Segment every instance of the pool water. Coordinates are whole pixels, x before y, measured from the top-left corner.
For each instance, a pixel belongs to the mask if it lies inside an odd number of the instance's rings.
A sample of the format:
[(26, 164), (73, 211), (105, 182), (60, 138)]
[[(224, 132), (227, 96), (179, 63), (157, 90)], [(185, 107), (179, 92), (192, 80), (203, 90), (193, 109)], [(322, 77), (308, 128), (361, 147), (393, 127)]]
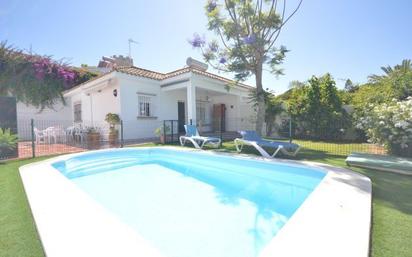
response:
[(294, 213), (325, 176), (326, 172), (303, 166), (267, 162), (203, 153), (156, 148), (146, 149), (126, 149), (115, 151), (106, 151), (82, 154), (63, 161), (55, 162), (53, 166), (98, 202), (135, 230), (163, 253), (167, 257), (256, 257)]

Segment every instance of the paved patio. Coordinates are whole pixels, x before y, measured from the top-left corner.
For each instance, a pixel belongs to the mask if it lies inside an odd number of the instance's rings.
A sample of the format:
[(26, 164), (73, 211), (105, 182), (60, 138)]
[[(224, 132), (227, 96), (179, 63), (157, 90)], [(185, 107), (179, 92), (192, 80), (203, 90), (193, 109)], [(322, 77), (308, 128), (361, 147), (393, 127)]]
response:
[[(73, 153), (77, 152), (86, 151), (87, 149), (80, 146), (69, 145), (60, 143), (56, 143), (58, 144), (35, 144), (35, 155), (38, 156), (44, 156), (58, 154), (69, 153)], [(30, 141), (27, 141), (23, 142), (19, 142), (18, 145), (18, 158), (28, 158), (32, 157), (32, 145)]]

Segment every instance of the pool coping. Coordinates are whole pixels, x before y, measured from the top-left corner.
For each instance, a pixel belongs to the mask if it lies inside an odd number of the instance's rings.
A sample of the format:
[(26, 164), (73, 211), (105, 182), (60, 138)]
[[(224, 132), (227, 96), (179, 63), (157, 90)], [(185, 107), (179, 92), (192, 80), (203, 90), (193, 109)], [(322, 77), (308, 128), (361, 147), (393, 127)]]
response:
[[(340, 256), (367, 257), (369, 253), (369, 246), (371, 223), (371, 213), (372, 189), (370, 179), (347, 169), (314, 162), (277, 159), (268, 159), (261, 157), (241, 154), (212, 151), (204, 151), (188, 148), (167, 146), (165, 147), (140, 147), (136, 149), (171, 149), (180, 151), (199, 152), (205, 154), (231, 156), (235, 158), (300, 165), (306, 165), (327, 171), (326, 175), (320, 183), (277, 234), (262, 251), (259, 257), (280, 256)], [(55, 170), (50, 164), (59, 160), (64, 160), (83, 153), (76, 153), (56, 157), (20, 167), (20, 174), (44, 250), (48, 257), (61, 256), (128, 256), (165, 257), (146, 240), (136, 232), (117, 218), (71, 182), (63, 175)], [(106, 149), (95, 151), (123, 151), (120, 149)]]

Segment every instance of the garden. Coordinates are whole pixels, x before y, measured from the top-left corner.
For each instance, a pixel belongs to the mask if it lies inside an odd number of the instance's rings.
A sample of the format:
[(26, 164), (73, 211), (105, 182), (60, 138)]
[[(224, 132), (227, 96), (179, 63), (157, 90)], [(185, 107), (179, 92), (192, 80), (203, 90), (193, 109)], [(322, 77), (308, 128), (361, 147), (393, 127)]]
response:
[[(366, 83), (354, 83), (350, 78), (346, 78), (344, 88), (338, 87), (335, 78), (329, 73), (319, 76), (313, 76), (304, 81), (292, 81), (287, 91), (279, 94), (263, 87), (262, 76), (266, 66), (274, 76), (283, 75), (281, 67), (288, 51), (283, 45), (277, 45), (277, 39), (281, 30), (300, 7), (301, 2), (289, 16), (280, 16), (278, 11), (260, 11), (263, 15), (251, 15), (255, 12), (249, 1), (227, 1), (225, 6), (218, 5), (215, 1), (207, 1), (205, 10), (208, 21), (208, 29), (216, 34), (218, 39), (209, 41), (197, 34), (188, 42), (203, 55), (204, 60), (217, 70), (233, 73), (237, 84), (252, 76), (256, 82), (256, 89), (251, 91), (249, 97), (255, 109), (255, 130), (266, 138), (295, 142), (303, 147), (296, 157), (281, 156), (283, 158), (319, 162), (346, 168), (369, 177), (373, 184), (373, 221), (371, 234), (370, 255), (374, 257), (396, 256), (401, 257), (412, 256), (412, 246), (410, 242), (412, 235), (412, 176), (391, 173), (371, 169), (348, 167), (344, 159), (353, 152), (365, 152), (380, 155), (391, 155), (409, 160), (412, 156), (412, 61), (405, 59), (399, 65), (382, 67), (382, 73), (369, 76)], [(63, 62), (54, 60), (50, 57), (26, 53), (3, 42), (0, 46), (0, 97), (13, 96), (17, 101), (37, 107), (40, 111), (53, 106), (57, 103), (65, 103), (61, 92), (98, 76), (81, 68), (72, 67)], [(45, 256), (21, 181), (18, 168), (23, 165), (43, 160), (49, 157), (1, 161), (2, 157), (14, 153), (20, 140), (16, 125), (3, 125), (7, 122), (0, 119), (0, 203), (0, 221), (2, 228), (0, 232), (0, 256)], [(122, 135), (120, 116), (109, 112), (106, 117), (109, 147), (124, 146), (118, 140)], [(76, 136), (90, 137), (89, 142), (99, 142), (100, 134), (95, 128), (87, 128), (81, 134), (73, 127), (72, 139), (76, 141)], [(206, 149), (212, 151), (236, 153), (234, 142), (225, 140), (219, 149)], [(153, 134), (166, 144), (167, 127), (159, 127)], [(128, 147), (161, 146), (157, 143), (147, 143)], [(245, 154), (260, 155), (252, 148), (245, 148)], [(222, 10), (228, 12), (228, 16), (221, 17)], [(228, 83), (227, 91), (232, 87)], [(32, 133), (32, 142), (36, 136)]]
[[(371, 244), (371, 256), (376, 257), (396, 256), (401, 257), (408, 257), (412, 251), (412, 247), (408, 240), (412, 237), (412, 204), (410, 200), (412, 196), (412, 177), (408, 176), (367, 169), (351, 168), (353, 170), (369, 177), (373, 183), (373, 218)], [(48, 157), (40, 157), (33, 159), (6, 161), (0, 165), (0, 201), (3, 203), (0, 208), (0, 213), (2, 228), (0, 232), (0, 256), (44, 256), (42, 248), (20, 179), (18, 168), (22, 165), (42, 160)], [(347, 168), (344, 157), (336, 154), (318, 150), (312, 149), (306, 148), (294, 159), (314, 161)], [(236, 152), (233, 142), (224, 142), (222, 148), (214, 151)], [(253, 149), (248, 149), (247, 154), (257, 154)], [(157, 144), (146, 144), (142, 146), (160, 146)], [(320, 147), (324, 150), (328, 145)]]

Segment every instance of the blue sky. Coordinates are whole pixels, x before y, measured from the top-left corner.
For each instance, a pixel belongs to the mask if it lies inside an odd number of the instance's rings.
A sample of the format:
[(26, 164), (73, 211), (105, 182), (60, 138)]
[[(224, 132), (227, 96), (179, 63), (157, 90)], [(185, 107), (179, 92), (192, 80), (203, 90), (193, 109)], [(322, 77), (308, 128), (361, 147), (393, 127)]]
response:
[[(132, 0), (103, 1), (93, 0), (85, 1), (78, 0), (66, 1), (44, 0), (0, 0), (0, 41), (6, 40), (17, 47), (27, 49), (31, 47), (36, 53), (52, 55), (56, 58), (67, 58), (72, 65), (88, 64), (95, 66), (102, 55), (127, 54), (128, 50), (127, 38), (132, 38), (139, 41), (139, 45), (133, 45), (132, 54), (136, 66), (166, 72), (183, 67), (188, 56), (200, 58), (199, 53), (186, 42), (195, 31), (208, 37), (214, 36), (206, 31), (206, 19), (203, 8), (205, 0), (152, 1)], [(383, 0), (348, 0), (344, 1), (318, 0), (305, 0), (299, 12), (284, 29), (279, 39), (279, 44), (283, 44), (290, 50), (283, 65), (285, 75), (277, 78), (269, 73), (264, 74), (264, 85), (278, 93), (285, 91), (292, 80), (306, 80), (312, 75), (319, 75), (330, 72), (341, 86), (343, 79), (350, 78), (355, 82), (365, 82), (369, 74), (380, 73), (380, 67), (386, 65), (394, 65), (406, 58), (412, 58), (412, 22), (410, 15), (412, 8), (412, 1), (408, 0), (387, 1)], [(231, 79), (232, 74), (221, 74)], [(288, 5), (293, 6), (295, 0), (291, 0)], [(252, 78), (250, 84), (255, 84)]]

